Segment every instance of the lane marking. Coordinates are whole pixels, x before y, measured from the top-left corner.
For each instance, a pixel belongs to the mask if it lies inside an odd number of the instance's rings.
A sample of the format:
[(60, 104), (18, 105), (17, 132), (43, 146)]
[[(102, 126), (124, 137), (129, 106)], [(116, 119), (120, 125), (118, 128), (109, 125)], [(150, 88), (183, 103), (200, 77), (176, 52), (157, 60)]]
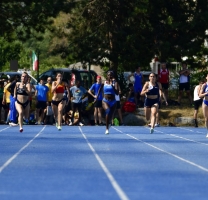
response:
[(10, 164), (11, 164), (12, 161), (25, 149), (40, 135), (45, 128), (47, 126), (44, 126), (38, 134), (33, 137), (35, 138), (32, 139), (24, 146), (16, 153), (3, 164), (0, 168), (0, 173)]
[(165, 133), (161, 131), (157, 130), (153, 130), (156, 132), (162, 133), (163, 134), (172, 136), (178, 138), (185, 140), (190, 141), (194, 143), (196, 143), (208, 146), (208, 144), (206, 143), (201, 142), (194, 140), (190, 139), (180, 136), (174, 135), (176, 134), (171, 134)]
[(208, 169), (202, 166), (190, 161), (183, 158), (177, 155), (164, 150), (153, 145), (149, 143), (145, 142), (144, 141), (137, 138), (129, 134), (127, 134), (121, 131), (114, 127), (113, 128), (119, 132), (128, 136), (134, 139), (147, 145), (162, 152), (172, 156), (180, 160), (196, 167), (206, 172), (208, 172)]
[(91, 144), (88, 140), (86, 136), (83, 132), (81, 128), (79, 126), (79, 129), (82, 135), (86, 141), (91, 150), (96, 158), (98, 162), (108, 178), (111, 184), (120, 198), (120, 199), (125, 200), (129, 200), (129, 198), (127, 196), (116, 181), (113, 176), (105, 165), (101, 158), (99, 156), (96, 152), (92, 145)]
[(5, 128), (0, 130), (0, 132), (1, 132), (11, 127), (7, 127)]
[(175, 127), (183, 130), (187, 130), (187, 131), (200, 133), (204, 135), (204, 132), (196, 131), (191, 130), (191, 129), (180, 127)]

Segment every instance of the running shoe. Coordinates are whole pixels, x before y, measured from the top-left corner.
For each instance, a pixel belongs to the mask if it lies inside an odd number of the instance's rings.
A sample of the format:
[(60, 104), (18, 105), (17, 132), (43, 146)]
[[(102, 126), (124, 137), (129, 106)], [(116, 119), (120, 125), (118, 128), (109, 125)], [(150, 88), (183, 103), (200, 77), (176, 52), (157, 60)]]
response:
[(35, 122), (35, 125), (38, 125), (38, 122)]
[(23, 132), (23, 128), (19, 128), (21, 129), (18, 131)]
[(155, 131), (154, 130), (152, 127), (150, 130), (150, 134), (151, 134)]
[(206, 138), (208, 138), (208, 134), (207, 132)]
[(44, 125), (44, 122), (41, 122), (41, 125)]
[(84, 126), (84, 124), (80, 122), (79, 121), (79, 126)]
[(126, 126), (124, 125), (126, 124), (122, 123), (118, 126)]
[(62, 128), (63, 127), (59, 126), (57, 128), (60, 132)]
[(156, 126), (154, 127), (160, 127), (160, 124), (158, 123), (154, 125)]
[(70, 121), (69, 126), (72, 126), (74, 124), (71, 122)]
[(109, 134), (109, 130), (107, 129), (105, 132), (106, 136), (107, 135)]
[(9, 125), (12, 126), (17, 126), (19, 125), (12, 122), (10, 122)]

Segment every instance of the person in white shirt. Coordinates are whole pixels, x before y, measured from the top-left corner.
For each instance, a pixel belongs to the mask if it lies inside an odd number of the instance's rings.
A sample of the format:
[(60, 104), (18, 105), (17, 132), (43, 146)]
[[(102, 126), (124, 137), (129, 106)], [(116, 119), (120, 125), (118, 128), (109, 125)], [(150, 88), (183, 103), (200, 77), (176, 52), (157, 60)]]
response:
[(200, 84), (196, 86), (194, 90), (194, 96), (193, 100), (195, 101), (193, 101), (194, 105), (194, 121), (195, 127), (198, 127), (198, 123), (197, 119), (198, 111), (199, 108), (202, 104), (202, 100), (203, 102), (202, 98), (199, 97), (199, 93), (202, 86), (204, 82), (202, 79), (199, 83)]
[(193, 101), (192, 103), (192, 98), (190, 92), (190, 71), (187, 67), (187, 65), (188, 64), (184, 63), (182, 65), (182, 70), (179, 71), (180, 78), (179, 81), (179, 92), (178, 101), (179, 105), (180, 105), (183, 92), (185, 89), (188, 99), (189, 97), (190, 105), (192, 105)]

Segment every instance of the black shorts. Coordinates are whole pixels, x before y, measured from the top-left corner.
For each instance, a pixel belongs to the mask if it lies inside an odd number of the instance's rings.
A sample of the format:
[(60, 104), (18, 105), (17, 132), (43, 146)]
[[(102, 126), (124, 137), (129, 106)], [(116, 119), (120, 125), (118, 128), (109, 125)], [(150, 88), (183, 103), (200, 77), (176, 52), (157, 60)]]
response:
[(117, 107), (116, 105), (116, 109), (120, 109), (121, 107), (120, 101), (116, 101)]
[(161, 83), (162, 89), (167, 90), (169, 87), (169, 83)]
[(37, 101), (36, 106), (37, 109), (46, 109), (47, 106), (46, 101)]
[(185, 90), (186, 91), (190, 90), (190, 83), (188, 82), (184, 83), (180, 83), (179, 86), (179, 90), (181, 91)]
[(77, 110), (75, 109), (81, 110), (82, 108), (82, 102), (80, 103), (74, 103), (73, 101), (72, 106), (73, 110)]
[(3, 107), (2, 100), (3, 102), (3, 98), (0, 98), (0, 107)]
[(102, 108), (102, 100), (97, 100), (96, 102), (95, 100), (94, 107), (98, 108)]
[(202, 105), (203, 99), (198, 99), (200, 100), (197, 100), (193, 102), (194, 104), (194, 109), (197, 110), (198, 110), (201, 105)]
[(9, 109), (10, 111), (10, 103), (6, 103), (5, 105), (2, 105), (3, 108), (8, 111)]

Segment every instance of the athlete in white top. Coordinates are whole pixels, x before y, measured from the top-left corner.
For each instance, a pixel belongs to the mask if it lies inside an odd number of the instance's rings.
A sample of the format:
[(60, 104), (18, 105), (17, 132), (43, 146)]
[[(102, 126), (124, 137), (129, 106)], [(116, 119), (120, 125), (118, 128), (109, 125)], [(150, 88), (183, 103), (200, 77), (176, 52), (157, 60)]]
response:
[(199, 93), (203, 83), (204, 83), (204, 81), (200, 81), (199, 83), (200, 84), (196, 86), (194, 90), (194, 99), (193, 97), (194, 102), (193, 100), (194, 106), (194, 121), (195, 127), (198, 127), (198, 123), (197, 119), (198, 111), (199, 108), (202, 104), (202, 98), (199, 97)]

